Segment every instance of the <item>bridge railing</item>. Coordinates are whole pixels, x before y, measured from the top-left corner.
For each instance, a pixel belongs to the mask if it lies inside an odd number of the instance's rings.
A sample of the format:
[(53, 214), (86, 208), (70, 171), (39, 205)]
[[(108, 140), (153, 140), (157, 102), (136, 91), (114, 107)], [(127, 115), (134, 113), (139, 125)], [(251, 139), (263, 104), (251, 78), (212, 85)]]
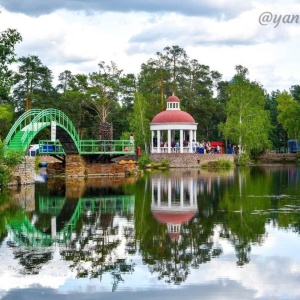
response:
[[(123, 153), (131, 154), (135, 154), (135, 145), (128, 140), (81, 140), (79, 147), (79, 153), (82, 154), (125, 154)], [(60, 144), (59, 140), (55, 141), (47, 140), (39, 140), (39, 154), (65, 154), (64, 147)]]
[(9, 143), (14, 134), (22, 130), (26, 125), (30, 124), (32, 119), (42, 111), (41, 109), (32, 109), (25, 112), (25, 113), (20, 116), (11, 128), (5, 139), (6, 143)]
[(134, 154), (135, 152), (135, 145), (128, 140), (81, 140), (79, 150), (80, 154), (98, 153), (111, 154), (119, 154), (117, 153), (124, 154), (122, 153)]
[(59, 140), (54, 141), (48, 140), (39, 140), (39, 154), (63, 154), (64, 156), (65, 152), (63, 147), (60, 143)]

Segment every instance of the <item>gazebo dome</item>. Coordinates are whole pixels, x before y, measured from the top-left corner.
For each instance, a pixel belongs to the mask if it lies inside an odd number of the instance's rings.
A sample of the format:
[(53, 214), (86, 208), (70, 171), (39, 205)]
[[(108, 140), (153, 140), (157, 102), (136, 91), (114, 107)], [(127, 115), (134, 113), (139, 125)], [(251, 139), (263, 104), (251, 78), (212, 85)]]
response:
[(171, 95), (167, 100), (167, 108), (166, 110), (159, 113), (154, 117), (151, 123), (152, 124), (173, 123), (190, 123), (195, 124), (195, 121), (193, 117), (188, 113), (180, 110), (180, 101), (178, 97), (174, 95)]
[(153, 211), (152, 213), (157, 221), (158, 221), (163, 224), (179, 224), (181, 225), (188, 222), (195, 216), (196, 212), (194, 211), (180, 212), (160, 211)]
[(179, 98), (177, 96), (174, 95), (170, 96), (167, 100), (167, 102), (180, 102)]
[(169, 212), (159, 211), (154, 211), (152, 212), (156, 220), (162, 224), (163, 224), (167, 225), (169, 237), (173, 240), (178, 239), (180, 235), (180, 229), (181, 225), (188, 222), (194, 217), (196, 213), (195, 211), (181, 212), (173, 212), (167, 211)]
[(157, 114), (153, 119), (151, 123), (151, 124), (172, 123), (193, 123), (194, 125), (195, 121), (194, 118), (189, 114), (186, 112), (179, 110), (167, 110)]

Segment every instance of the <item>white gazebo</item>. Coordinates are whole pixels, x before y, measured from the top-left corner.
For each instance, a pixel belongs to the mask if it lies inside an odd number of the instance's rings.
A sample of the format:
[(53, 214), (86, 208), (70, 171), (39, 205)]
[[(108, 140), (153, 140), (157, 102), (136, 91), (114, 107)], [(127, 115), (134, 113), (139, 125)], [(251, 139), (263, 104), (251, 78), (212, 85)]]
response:
[(196, 141), (197, 124), (192, 116), (186, 112), (180, 110), (180, 102), (179, 98), (172, 94), (167, 100), (167, 109), (159, 113), (155, 116), (150, 124), (151, 136), (151, 153), (193, 153), (193, 140)]

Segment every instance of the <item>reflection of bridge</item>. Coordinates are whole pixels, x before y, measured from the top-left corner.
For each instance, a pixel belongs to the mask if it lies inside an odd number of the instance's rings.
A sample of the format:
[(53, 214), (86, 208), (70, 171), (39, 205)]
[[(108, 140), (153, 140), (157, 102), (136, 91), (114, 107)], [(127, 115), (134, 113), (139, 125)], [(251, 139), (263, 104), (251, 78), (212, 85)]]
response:
[(39, 204), (40, 212), (49, 214), (52, 216), (51, 223), (51, 234), (43, 232), (35, 228), (34, 223), (33, 225), (25, 214), (23, 220), (16, 220), (7, 225), (7, 229), (14, 239), (19, 245), (42, 246), (50, 246), (53, 242), (64, 243), (70, 239), (73, 232), (81, 215), (86, 214), (104, 214), (111, 213), (132, 214), (134, 207), (134, 196), (128, 196), (124, 196), (83, 198), (79, 198), (77, 205), (70, 219), (69, 220), (60, 231), (56, 232), (56, 218), (63, 209), (66, 199), (62, 197), (39, 197)]
[(12, 127), (5, 140), (8, 147), (8, 151), (13, 150), (21, 151), (25, 153), (35, 136), (42, 130), (47, 127), (51, 127), (51, 131), (54, 131), (55, 140), (40, 141), (39, 153), (42, 154), (96, 154), (134, 154), (134, 145), (130, 144), (130, 140), (81, 140), (71, 120), (61, 111), (52, 108), (43, 110), (38, 109), (34, 109), (27, 111), (22, 115), (18, 119)]

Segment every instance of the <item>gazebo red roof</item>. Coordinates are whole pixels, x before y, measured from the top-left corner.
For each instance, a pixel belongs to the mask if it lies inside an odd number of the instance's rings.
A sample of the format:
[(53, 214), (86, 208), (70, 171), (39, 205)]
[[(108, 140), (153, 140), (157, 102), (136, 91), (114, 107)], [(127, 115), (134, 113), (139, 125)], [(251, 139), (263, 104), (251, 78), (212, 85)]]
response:
[(177, 96), (174, 95), (170, 96), (167, 100), (167, 102), (180, 102), (179, 98)]
[(194, 217), (196, 213), (195, 211), (183, 212), (168, 212), (154, 211), (152, 212), (156, 220), (164, 224), (182, 224), (188, 222)]
[(167, 110), (157, 114), (153, 119), (151, 123), (151, 124), (158, 123), (193, 123), (194, 125), (195, 121), (194, 118), (189, 114), (186, 112), (179, 110)]

